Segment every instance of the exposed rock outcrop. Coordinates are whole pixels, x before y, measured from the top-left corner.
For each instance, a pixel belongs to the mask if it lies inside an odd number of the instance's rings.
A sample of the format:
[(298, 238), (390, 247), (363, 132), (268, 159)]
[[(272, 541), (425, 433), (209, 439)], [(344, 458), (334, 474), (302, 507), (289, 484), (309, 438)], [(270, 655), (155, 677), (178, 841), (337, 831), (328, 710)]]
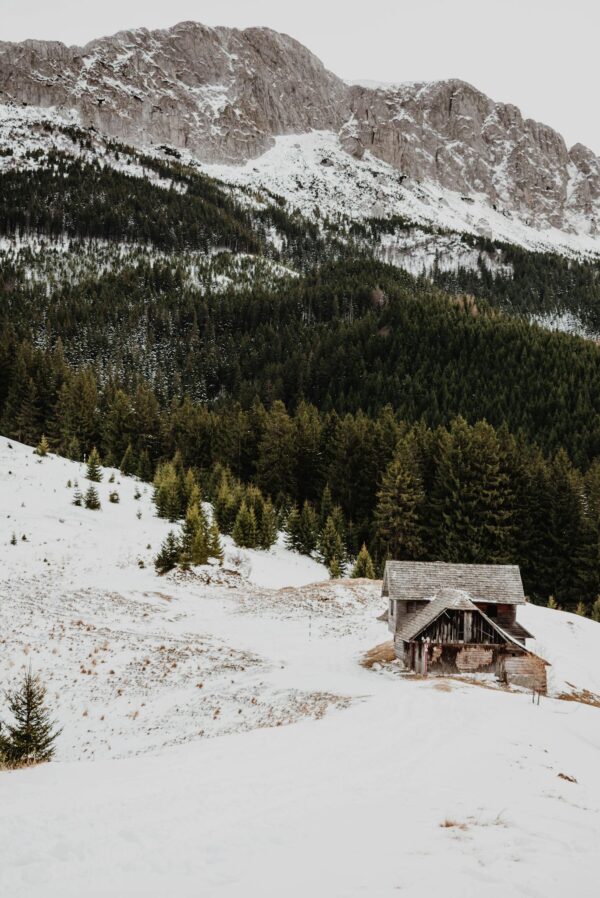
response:
[(425, 180), (468, 196), (479, 195), (497, 208), (531, 225), (594, 234), (600, 229), (600, 158), (579, 144), (568, 150), (562, 137), (551, 128), (523, 118), (516, 106), (496, 103), (466, 83), (455, 80), (377, 88), (348, 85), (327, 70), (317, 58), (291, 37), (261, 27), (242, 30), (209, 27), (186, 21), (170, 29), (155, 31), (139, 29), (96, 40), (81, 48), (50, 42), (0, 43), (0, 101), (76, 109), (83, 124), (136, 145), (166, 143), (189, 150), (204, 162), (238, 163), (262, 154), (278, 135), (323, 130), (338, 132), (344, 149), (359, 159), (368, 151), (397, 168), (410, 179)]

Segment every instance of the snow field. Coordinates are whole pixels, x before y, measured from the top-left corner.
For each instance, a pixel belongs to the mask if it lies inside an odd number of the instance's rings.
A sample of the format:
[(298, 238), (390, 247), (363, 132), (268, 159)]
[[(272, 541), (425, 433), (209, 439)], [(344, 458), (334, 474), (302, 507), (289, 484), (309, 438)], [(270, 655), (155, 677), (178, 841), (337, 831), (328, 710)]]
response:
[[(321, 896), (382, 898), (399, 894), (419, 898), (442, 890), (450, 898), (510, 896), (553, 898), (573, 890), (582, 898), (597, 896), (597, 837), (600, 814), (600, 709), (545, 697), (538, 706), (526, 692), (508, 692), (451, 679), (402, 677), (393, 665), (369, 672), (358, 664), (363, 653), (389, 635), (376, 617), (382, 610), (379, 582), (324, 581), (324, 568), (278, 545), (269, 552), (241, 552), (227, 541), (226, 572), (208, 566), (188, 575), (157, 576), (150, 561), (171, 525), (153, 516), (150, 488), (117, 474), (115, 484), (99, 483), (102, 511), (73, 507), (69, 478), (86, 487), (84, 466), (52, 456), (39, 460), (30, 448), (0, 437), (0, 687), (10, 686), (30, 662), (46, 681), (52, 707), (63, 728), (55, 762), (27, 770), (0, 772), (0, 894), (18, 898), (100, 896)], [(553, 692), (599, 690), (600, 625), (570, 614), (526, 606), (519, 617), (537, 636), (532, 648), (551, 661), (550, 681)], [(118, 506), (107, 502), (111, 488), (121, 494)]]

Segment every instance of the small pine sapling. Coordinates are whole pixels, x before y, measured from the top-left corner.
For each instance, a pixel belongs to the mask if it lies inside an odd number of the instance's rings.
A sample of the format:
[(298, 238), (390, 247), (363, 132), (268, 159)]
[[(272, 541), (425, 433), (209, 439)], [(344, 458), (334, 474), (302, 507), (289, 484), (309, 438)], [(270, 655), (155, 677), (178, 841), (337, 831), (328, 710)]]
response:
[(162, 545), (160, 550), (154, 561), (156, 572), (162, 575), (173, 569), (179, 563), (181, 552), (181, 546), (173, 531), (170, 531)]
[(267, 498), (262, 511), (262, 515), (259, 528), (259, 547), (266, 550), (270, 549), (277, 539), (278, 527), (277, 515), (271, 500)]
[(118, 491), (111, 491), (109, 494), (109, 502), (114, 504), (118, 504), (120, 500)]
[(85, 508), (92, 510), (98, 510), (101, 508), (101, 504), (99, 496), (97, 491), (93, 484), (90, 485), (85, 495)]
[(43, 457), (47, 456), (49, 449), (49, 445), (45, 436), (43, 433), (37, 447), (34, 451), (38, 456)]
[(11, 545), (16, 546), (17, 544), (17, 540), (16, 533), (13, 532), (10, 542)]
[(83, 505), (84, 499), (83, 495), (79, 487), (76, 487), (72, 503), (73, 505), (81, 507)]
[(62, 729), (57, 728), (51, 718), (45, 702), (46, 693), (44, 687), (36, 676), (29, 669), (20, 687), (7, 693), (8, 704), (14, 723), (2, 726), (0, 733), (0, 754), (6, 763), (12, 766), (49, 761), (53, 756), (55, 749), (54, 744)]
[(373, 563), (370, 555), (365, 544), (363, 544), (359, 553), (352, 571), (351, 578), (362, 578), (375, 579), (375, 573)]
[(210, 558), (215, 558), (221, 565), (223, 561), (223, 550), (220, 538), (219, 530), (216, 522), (214, 519), (209, 527), (208, 536), (208, 554)]
[(329, 573), (331, 579), (337, 579), (341, 578), (342, 574), (342, 568), (339, 559), (335, 556), (331, 561), (329, 567)]
[(89, 481), (96, 483), (102, 482), (102, 475), (100, 457), (95, 447), (94, 447), (91, 452), (88, 459), (86, 472), (86, 476)]
[(257, 544), (257, 526), (254, 511), (251, 507), (248, 507), (245, 500), (243, 500), (237, 515), (233, 529), (232, 534), (234, 540), (237, 545), (243, 548), (254, 548)]

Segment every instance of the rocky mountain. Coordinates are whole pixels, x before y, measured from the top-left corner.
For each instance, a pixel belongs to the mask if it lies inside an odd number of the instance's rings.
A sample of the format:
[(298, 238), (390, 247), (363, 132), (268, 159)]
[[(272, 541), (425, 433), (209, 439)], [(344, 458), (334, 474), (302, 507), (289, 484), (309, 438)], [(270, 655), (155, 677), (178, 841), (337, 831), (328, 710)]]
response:
[(600, 158), (579, 143), (569, 150), (561, 136), (549, 127), (524, 118), (515, 106), (495, 102), (466, 83), (456, 80), (376, 88), (346, 83), (328, 71), (315, 56), (291, 37), (264, 28), (226, 29), (185, 22), (163, 31), (139, 29), (96, 40), (79, 49), (56, 42), (26, 41), (20, 44), (0, 43), (0, 102), (77, 110), (82, 124), (137, 145), (166, 144), (189, 150), (201, 162), (236, 165), (264, 154), (280, 135), (303, 134), (317, 129), (338, 135), (342, 148), (359, 160), (367, 153), (397, 169), (410, 182), (451, 191), (536, 228), (558, 230), (593, 238), (600, 230)]

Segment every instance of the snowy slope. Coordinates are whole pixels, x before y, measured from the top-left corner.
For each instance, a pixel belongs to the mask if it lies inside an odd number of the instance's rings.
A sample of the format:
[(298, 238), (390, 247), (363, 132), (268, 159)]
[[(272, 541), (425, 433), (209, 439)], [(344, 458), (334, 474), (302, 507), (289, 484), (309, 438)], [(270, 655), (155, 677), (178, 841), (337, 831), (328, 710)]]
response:
[[(360, 161), (343, 151), (336, 133), (315, 131), (308, 134), (277, 136), (275, 146), (258, 158), (239, 166), (201, 165), (207, 174), (224, 181), (256, 190), (263, 188), (282, 196), (294, 207), (310, 218), (318, 208), (320, 214), (334, 220), (360, 220), (371, 217), (385, 218), (397, 215), (420, 224), (437, 227), (459, 234), (463, 232), (519, 245), (529, 250), (558, 252), (572, 257), (583, 256), (600, 257), (600, 236), (591, 236), (582, 229), (581, 233), (567, 233), (554, 228), (536, 228), (505, 211), (495, 210), (482, 195), (463, 196), (427, 181), (418, 182), (404, 177), (398, 170), (367, 152)], [(441, 243), (440, 256), (449, 253), (449, 247)]]
[[(29, 770), (0, 773), (0, 894), (16, 898), (100, 896), (360, 896), (424, 896), (443, 889), (448, 896), (555, 898), (568, 889), (585, 898), (597, 895), (597, 836), (600, 813), (600, 711), (595, 707), (548, 698), (535, 706), (527, 693), (490, 689), (452, 679), (405, 679), (394, 669), (366, 670), (358, 663), (364, 651), (387, 638), (378, 583), (363, 581), (322, 582), (324, 568), (279, 546), (269, 552), (241, 553), (228, 543), (225, 571), (207, 567), (193, 575), (158, 577), (149, 563), (170, 525), (153, 516), (149, 490), (129, 477), (101, 483), (102, 511), (73, 507), (67, 479), (85, 486), (83, 466), (51, 456), (40, 461), (29, 448), (0, 437), (0, 688), (11, 684), (29, 664), (43, 675), (56, 716), (64, 727), (55, 762)], [(528, 606), (519, 614), (537, 638), (534, 648), (552, 662), (551, 689), (599, 691), (600, 625), (571, 615)], [(120, 492), (118, 506), (105, 501), (112, 487)]]

